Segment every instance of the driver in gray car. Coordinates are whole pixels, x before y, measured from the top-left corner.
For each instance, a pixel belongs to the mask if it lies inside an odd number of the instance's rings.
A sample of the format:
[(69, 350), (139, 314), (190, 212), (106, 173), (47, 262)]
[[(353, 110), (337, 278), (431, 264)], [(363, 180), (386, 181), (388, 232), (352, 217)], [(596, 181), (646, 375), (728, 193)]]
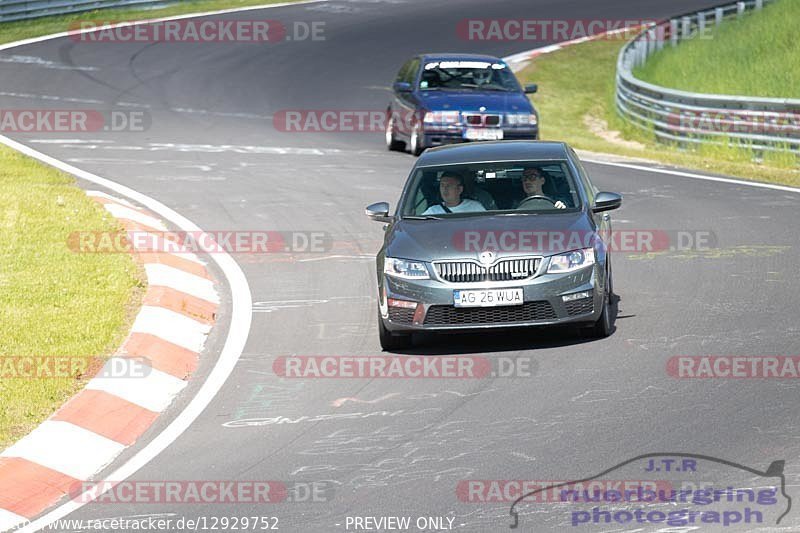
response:
[[(548, 178), (541, 169), (534, 167), (524, 169), (521, 181), (524, 192), (526, 198), (533, 196), (539, 196), (547, 198), (553, 201), (555, 208), (562, 209), (566, 209), (567, 205), (563, 201), (551, 198), (542, 190)], [(524, 202), (524, 198), (516, 205), (518, 206)]]

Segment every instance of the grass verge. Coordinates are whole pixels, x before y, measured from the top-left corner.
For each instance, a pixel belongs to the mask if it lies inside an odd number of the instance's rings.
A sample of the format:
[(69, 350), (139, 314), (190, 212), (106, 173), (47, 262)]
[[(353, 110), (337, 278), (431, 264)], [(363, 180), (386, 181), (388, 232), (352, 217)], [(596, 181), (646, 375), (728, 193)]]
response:
[(538, 57), (518, 75), (522, 83), (539, 83), (539, 92), (532, 98), (541, 115), (541, 135), (543, 139), (564, 140), (576, 148), (591, 151), (646, 159), (661, 163), (754, 180), (796, 186), (800, 186), (800, 174), (795, 157), (789, 154), (765, 154), (763, 163), (754, 163), (748, 151), (728, 147), (702, 146), (695, 151), (683, 150), (656, 142), (653, 136), (626, 123), (616, 113), (614, 98), (616, 59), (624, 41), (611, 39), (592, 41), (575, 45)]
[(645, 65), (634, 70), (634, 74), (637, 78), (662, 86), (694, 92), (782, 98), (787, 97), (800, 98), (800, 70), (797, 66), (800, 55), (800, 41), (797, 37), (797, 22), (800, 18), (800, 3), (796, 0), (781, 0), (766, 5), (762, 11), (749, 12), (738, 19), (725, 21), (719, 26), (711, 26), (706, 37), (683, 41), (677, 48), (667, 47), (652, 56)]
[(159, 18), (185, 14), (235, 8), (288, 2), (301, 0), (198, 0), (194, 1), (185, 1), (163, 7), (104, 9), (64, 15), (58, 15), (28, 20), (0, 23), (0, 44), (67, 31), (73, 28), (72, 23), (88, 20), (105, 20), (117, 22)]
[[(50, 356), (94, 358), (112, 353), (121, 343), (139, 306), (144, 278), (132, 257), (126, 254), (81, 254), (71, 252), (67, 245), (69, 233), (76, 231), (112, 231), (121, 229), (113, 218), (76, 186), (73, 178), (5, 147), (0, 146), (0, 249), (0, 367), (5, 357)], [(83, 386), (88, 376), (75, 375), (67, 378), (12, 378), (6, 373), (0, 375), (0, 450), (30, 431)]]

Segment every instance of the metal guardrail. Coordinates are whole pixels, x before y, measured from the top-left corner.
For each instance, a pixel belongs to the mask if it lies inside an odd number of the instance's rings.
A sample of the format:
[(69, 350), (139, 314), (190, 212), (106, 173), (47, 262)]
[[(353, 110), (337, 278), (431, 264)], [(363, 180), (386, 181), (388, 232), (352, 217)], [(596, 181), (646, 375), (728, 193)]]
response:
[(711, 25), (720, 25), (725, 19), (742, 16), (747, 10), (760, 10), (766, 2), (775, 0), (747, 0), (709, 10), (692, 13), (649, 26), (623, 47), (618, 57), (616, 81), (616, 108), (625, 120), (639, 128), (652, 132), (659, 140), (689, 146), (685, 143), (708, 143), (722, 145), (742, 145), (757, 151), (767, 150), (800, 152), (800, 99), (791, 99), (705, 94), (669, 89), (645, 82), (634, 77), (631, 70), (646, 63), (649, 56), (667, 46), (677, 46), (681, 40), (705, 37)]
[(36, 18), (53, 15), (61, 15), (113, 7), (136, 6), (158, 6), (177, 2), (168, 0), (0, 0), (0, 22), (7, 22), (19, 20)]

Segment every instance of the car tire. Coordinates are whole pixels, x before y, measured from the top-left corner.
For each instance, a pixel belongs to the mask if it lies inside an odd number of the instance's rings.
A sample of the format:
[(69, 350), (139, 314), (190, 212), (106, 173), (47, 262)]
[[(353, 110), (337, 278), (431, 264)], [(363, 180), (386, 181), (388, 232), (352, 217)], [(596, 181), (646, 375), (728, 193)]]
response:
[(424, 141), (424, 136), (421, 125), (418, 121), (414, 126), (410, 138), (409, 146), (409, 150), (413, 156), (418, 156), (425, 150)]
[(591, 338), (605, 338), (611, 335), (613, 330), (613, 326), (611, 317), (612, 313), (611, 307), (612, 301), (612, 291), (613, 284), (611, 275), (609, 271), (604, 298), (603, 308), (600, 316), (593, 326), (589, 329), (588, 333)]
[(381, 347), (384, 351), (391, 351), (409, 347), (411, 344), (411, 333), (393, 333), (386, 328), (379, 313), (378, 320), (379, 339)]
[(387, 121), (386, 129), (385, 133), (387, 149), (390, 151), (404, 151), (406, 146), (405, 142), (396, 140), (395, 135), (394, 137), (395, 120), (394, 116), (390, 116)]

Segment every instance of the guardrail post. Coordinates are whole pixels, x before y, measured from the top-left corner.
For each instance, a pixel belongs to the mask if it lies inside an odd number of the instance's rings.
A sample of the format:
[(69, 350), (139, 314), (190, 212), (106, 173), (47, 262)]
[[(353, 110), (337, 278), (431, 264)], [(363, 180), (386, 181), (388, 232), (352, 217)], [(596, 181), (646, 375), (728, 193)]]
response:
[(659, 51), (663, 50), (664, 46), (665, 36), (666, 29), (664, 25), (660, 25), (656, 27), (656, 49)]
[(701, 39), (705, 37), (706, 25), (706, 16), (704, 12), (699, 12), (697, 21), (698, 25), (698, 34)]
[(676, 47), (678, 42), (678, 21), (675, 19), (670, 19), (670, 38), (672, 47)]
[(744, 1), (741, 1), (737, 2), (737, 17), (741, 16), (744, 12), (746, 8), (745, 2)]
[(755, 9), (758, 10), (762, 9), (763, 7), (763, 0), (756, 0), (755, 5)]
[(720, 7), (719, 7), (715, 9), (715, 21), (716, 25), (718, 25), (722, 23), (724, 15), (724, 9)]
[(656, 35), (654, 30), (650, 29), (647, 33), (647, 41), (646, 56), (649, 57), (655, 50), (655, 43)]
[(685, 40), (689, 37), (691, 25), (691, 19), (687, 16), (682, 18), (681, 40)]

